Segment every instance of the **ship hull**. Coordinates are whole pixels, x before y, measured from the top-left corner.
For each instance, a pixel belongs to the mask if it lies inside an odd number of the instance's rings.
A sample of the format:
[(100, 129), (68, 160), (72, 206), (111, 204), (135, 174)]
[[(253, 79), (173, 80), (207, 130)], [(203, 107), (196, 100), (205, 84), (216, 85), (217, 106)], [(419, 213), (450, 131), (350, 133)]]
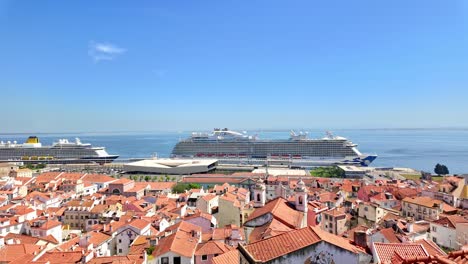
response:
[(201, 141), (185, 140), (177, 143), (172, 152), (173, 157), (181, 157), (218, 159), (220, 164), (234, 165), (235, 164), (264, 164), (267, 162), (273, 165), (285, 165), (301, 167), (326, 166), (343, 164), (363, 166), (367, 166), (375, 160), (376, 155), (362, 155), (355, 147), (355, 145), (344, 139), (340, 140), (266, 140), (244, 141)]

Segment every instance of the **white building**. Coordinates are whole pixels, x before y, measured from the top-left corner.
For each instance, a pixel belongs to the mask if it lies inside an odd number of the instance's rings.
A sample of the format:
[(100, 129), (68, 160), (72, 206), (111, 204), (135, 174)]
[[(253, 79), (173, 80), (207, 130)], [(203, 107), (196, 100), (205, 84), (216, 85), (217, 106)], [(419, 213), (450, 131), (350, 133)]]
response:
[[(430, 234), (432, 241), (441, 246), (455, 250), (459, 250), (463, 245), (458, 244), (456, 240), (466, 241), (465, 234), (462, 234), (461, 231), (466, 231), (466, 226), (460, 225), (468, 223), (467, 219), (461, 216), (455, 215), (443, 217), (439, 219), (430, 223)], [(457, 225), (459, 225), (458, 233), (457, 236)]]

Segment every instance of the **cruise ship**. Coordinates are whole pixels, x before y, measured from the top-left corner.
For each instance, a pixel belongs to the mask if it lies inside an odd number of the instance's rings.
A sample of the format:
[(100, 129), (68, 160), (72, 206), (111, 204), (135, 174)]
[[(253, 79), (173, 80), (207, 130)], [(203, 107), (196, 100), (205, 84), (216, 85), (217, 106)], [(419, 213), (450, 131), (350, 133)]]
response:
[(212, 158), (218, 159), (220, 164), (266, 164), (264, 163), (295, 166), (300, 167), (319, 166), (342, 165), (348, 165), (367, 166), (376, 159), (377, 155), (366, 155), (359, 152), (355, 144), (343, 137), (335, 136), (328, 132), (325, 137), (318, 139), (313, 139), (309, 138), (307, 133), (291, 131), (289, 139), (260, 139), (255, 135), (249, 135), (245, 132), (238, 132), (226, 129), (215, 129), (210, 133), (192, 133), (189, 138), (179, 141), (175, 146), (172, 152), (172, 157)]
[(6, 142), (0, 140), (0, 162), (13, 162), (36, 163), (102, 163), (109, 163), (118, 158), (118, 155), (109, 155), (106, 151), (104, 147), (94, 147), (88, 143), (82, 143), (77, 137), (74, 142), (66, 139), (61, 139), (48, 146), (44, 146), (39, 142), (39, 138), (35, 136), (30, 136), (25, 143), (20, 143), (8, 141)]

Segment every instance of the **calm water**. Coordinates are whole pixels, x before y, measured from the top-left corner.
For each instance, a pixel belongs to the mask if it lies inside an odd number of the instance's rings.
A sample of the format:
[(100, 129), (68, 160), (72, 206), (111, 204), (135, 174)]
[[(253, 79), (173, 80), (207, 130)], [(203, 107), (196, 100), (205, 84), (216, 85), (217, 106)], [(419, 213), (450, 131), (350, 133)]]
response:
[[(358, 149), (363, 153), (377, 154), (379, 156), (372, 166), (384, 166), (409, 167), (432, 172), (435, 164), (440, 163), (447, 165), (451, 173), (468, 173), (468, 130), (443, 130), (439, 129), (431, 130), (335, 130), (333, 134), (343, 136), (358, 144)], [(40, 141), (44, 144), (50, 144), (60, 138), (67, 138), (72, 141), (76, 137), (80, 138), (82, 142), (90, 143), (96, 146), (105, 146), (109, 154), (118, 154), (123, 159), (139, 157), (149, 157), (155, 153), (161, 157), (168, 157), (177, 141), (188, 136), (191, 132), (155, 132), (153, 133), (98, 133), (62, 134), (39, 134)], [(266, 132), (258, 131), (249, 131), (249, 134), (257, 134), (262, 138), (289, 138), (289, 131)], [(8, 134), (0, 134), (0, 140), (15, 140), (19, 142), (24, 142), (28, 135), (20, 134), (16, 135)], [(309, 130), (309, 136), (314, 138), (323, 137), (324, 133), (320, 130)]]

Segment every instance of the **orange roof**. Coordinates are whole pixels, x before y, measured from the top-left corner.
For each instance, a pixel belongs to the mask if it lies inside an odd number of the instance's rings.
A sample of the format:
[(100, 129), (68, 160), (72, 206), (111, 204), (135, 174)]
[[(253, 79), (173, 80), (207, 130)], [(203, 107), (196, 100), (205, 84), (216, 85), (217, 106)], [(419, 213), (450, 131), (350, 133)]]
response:
[(262, 226), (256, 227), (253, 229), (249, 236), (249, 242), (251, 243), (255, 242), (274, 236), (288, 232), (294, 229), (290, 227), (275, 219), (272, 219), (270, 222)]
[(127, 256), (115, 256), (99, 257), (91, 259), (88, 263), (89, 264), (137, 264), (144, 263), (144, 261), (143, 257), (135, 255), (129, 255)]
[(333, 208), (333, 209), (326, 211), (322, 212), (325, 214), (330, 215), (335, 217), (340, 216), (344, 216), (347, 214), (345, 213), (343, 208)]
[(136, 219), (132, 221), (129, 225), (136, 228), (141, 230), (142, 229), (146, 228), (146, 227), (151, 224), (147, 221), (142, 219)]
[(389, 241), (387, 242), (394, 243), (400, 243), (400, 241), (395, 234), (394, 230), (390, 227), (391, 228), (388, 228), (380, 230), (380, 233)]
[[(48, 220), (44, 217), (45, 218), (37, 218), (29, 221), (30, 226), (34, 229), (47, 230), (57, 227), (62, 225), (62, 223), (56, 220), (50, 219), (52, 220)], [(34, 223), (39, 223), (39, 226), (34, 226), (33, 227)]]
[(121, 178), (116, 181), (112, 182), (112, 184), (127, 184), (131, 182), (135, 182), (134, 181), (127, 178)]
[(199, 213), (196, 213), (192, 215), (185, 217), (184, 216), (184, 220), (189, 220), (191, 219), (200, 217), (206, 219), (210, 221), (214, 218), (213, 217), (211, 214), (201, 212), (197, 212)]
[(36, 255), (42, 250), (40, 246), (35, 245), (31, 244), (18, 244), (8, 245), (8, 244), (3, 246), (0, 250), (0, 261), (3, 262), (9, 262), (24, 257), (25, 255), (29, 255), (31, 254)]
[(83, 256), (82, 252), (81, 251), (77, 252), (72, 251), (68, 252), (52, 251), (48, 251), (37, 260), (39, 262), (47, 262), (51, 264), (80, 263)]
[(240, 261), (240, 257), (239, 252), (236, 248), (236, 250), (232, 250), (226, 253), (220, 255), (216, 257), (212, 258), (212, 263), (215, 264), (226, 264), (239, 263)]
[(87, 174), (81, 179), (85, 182), (99, 183), (103, 183), (116, 181), (116, 179), (107, 175), (101, 174)]
[(419, 244), (415, 244), (405, 243), (407, 244), (399, 243), (372, 243), (375, 250), (378, 260), (373, 260), (381, 263), (392, 263), (392, 259), (396, 253), (401, 257), (405, 258), (408, 257), (423, 257), (428, 256), (428, 254), (423, 246)]
[(273, 214), (273, 217), (292, 228), (299, 227), (301, 225), (303, 216), (302, 212), (296, 210), (290, 207), (288, 201), (281, 197), (280, 197), (268, 202), (265, 206), (256, 209), (249, 217), (246, 222), (250, 222), (249, 221), (269, 213)]
[(227, 238), (231, 237), (233, 230), (237, 230), (240, 234), (242, 241), (244, 238), (244, 231), (243, 227), (239, 227), (235, 225), (228, 225), (222, 228), (215, 228), (212, 233), (210, 239), (217, 240), (224, 240)]
[(412, 197), (407, 197), (403, 199), (403, 202), (406, 202), (432, 208), (433, 207), (437, 207), (444, 202), (434, 199), (430, 197), (420, 196), (422, 197), (418, 197), (410, 198)]
[(189, 222), (184, 221), (180, 221), (179, 223), (173, 225), (166, 228), (165, 232), (176, 231), (182, 231), (186, 233), (190, 233), (192, 231), (196, 231), (201, 232), (202, 228)]
[(214, 194), (207, 194), (209, 195), (202, 196), (202, 199), (205, 201), (209, 201), (215, 198), (216, 197), (218, 196)]
[(53, 180), (56, 180), (60, 174), (64, 173), (62, 172), (46, 172), (41, 174), (36, 177), (36, 181), (37, 183), (42, 182), (47, 183)]
[(355, 253), (366, 253), (361, 249), (352, 245), (349, 241), (341, 237), (323, 231), (318, 227), (309, 226), (304, 228), (298, 229), (249, 244), (244, 247), (247, 252), (257, 261), (266, 262), (296, 251), (322, 241), (329, 243), (348, 251)]
[(208, 242), (201, 244), (198, 245), (196, 250), (195, 255), (206, 255), (223, 254), (233, 249), (229, 246), (221, 242), (217, 241), (208, 241)]
[(89, 243), (92, 243), (95, 248), (105, 242), (111, 238), (111, 236), (105, 234), (100, 232), (92, 231), (85, 234), (88, 235), (89, 235)]
[(192, 237), (187, 233), (178, 231), (178, 232), (172, 234), (168, 236), (163, 238), (158, 242), (158, 246), (155, 249), (152, 254), (155, 258), (166, 253), (171, 252), (185, 257), (192, 258), (195, 252), (198, 242), (198, 238)]
[(174, 182), (149, 182), (147, 183), (150, 187), (150, 190), (160, 190), (171, 189), (178, 183)]
[(457, 215), (448, 215), (446, 216), (441, 218), (435, 221), (433, 221), (434, 224), (443, 225), (451, 228), (455, 228), (457, 223), (468, 223), (468, 221), (465, 217)]
[(433, 256), (440, 255), (447, 255), (443, 250), (432, 241), (424, 239), (422, 239), (420, 240), (415, 241), (412, 243), (423, 245), (429, 255)]

